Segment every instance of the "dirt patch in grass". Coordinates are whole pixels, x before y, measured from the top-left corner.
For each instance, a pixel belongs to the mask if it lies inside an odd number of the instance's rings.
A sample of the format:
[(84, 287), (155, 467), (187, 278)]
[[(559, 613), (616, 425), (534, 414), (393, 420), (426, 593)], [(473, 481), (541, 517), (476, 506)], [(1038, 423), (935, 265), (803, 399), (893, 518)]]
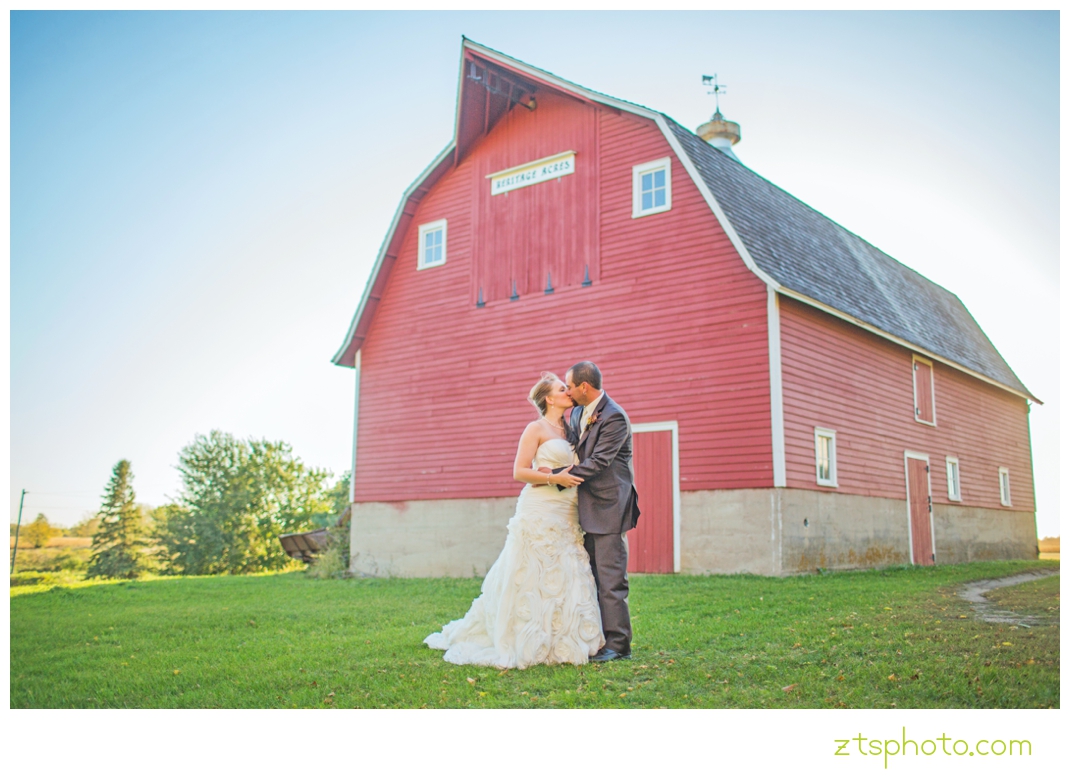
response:
[(1060, 577), (1056, 575), (1004, 588), (996, 589), (987, 593), (986, 598), (996, 604), (999, 608), (1021, 614), (1039, 618), (1046, 622), (1058, 625), (1060, 610)]
[[(1021, 612), (1003, 607), (991, 598), (991, 594), (1020, 585), (1035, 583), (1039, 578), (1050, 578), (1058, 572), (1050, 570), (1034, 570), (1008, 577), (970, 582), (958, 590), (958, 596), (968, 603), (973, 614), (976, 618), (990, 623), (1017, 624), (1023, 627), (1034, 627), (1038, 625), (1052, 622), (1048, 615), (1039, 616), (1026, 612)], [(1022, 600), (1022, 605), (1028, 605), (1026, 600)]]

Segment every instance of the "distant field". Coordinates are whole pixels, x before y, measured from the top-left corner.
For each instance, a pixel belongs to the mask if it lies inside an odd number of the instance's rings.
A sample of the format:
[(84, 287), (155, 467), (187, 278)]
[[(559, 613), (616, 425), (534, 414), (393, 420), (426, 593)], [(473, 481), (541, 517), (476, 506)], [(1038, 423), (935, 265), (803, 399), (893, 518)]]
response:
[(15, 572), (11, 580), (11, 587), (30, 582), (27, 576), (36, 581), (49, 580), (58, 583), (68, 583), (79, 580), (87, 569), (91, 550), (91, 538), (51, 538), (47, 547), (41, 548), (34, 548), (20, 541), (15, 560)]
[[(1059, 566), (1035, 561), (1007, 561), (777, 578), (750, 576), (633, 576), (630, 597), (635, 631), (633, 659), (604, 665), (536, 667), (522, 671), (450, 665), (420, 643), (425, 636), (463, 614), (479, 591), (479, 579), (385, 579), (314, 580), (300, 573), (270, 576), (177, 578), (66, 587), (15, 587), (10, 602), (10, 704), (12, 708), (422, 708), (1059, 708), (1060, 702), (1059, 625), (1031, 628), (981, 622), (955, 593), (964, 582)], [(1011, 592), (1016, 609), (1049, 609), (1059, 594), (1051, 582)]]
[(1059, 560), (1060, 548), (1060, 537), (1049, 537), (1038, 540), (1038, 547), (1040, 555), (1040, 559), (1050, 559)]
[[(53, 537), (48, 540), (45, 548), (90, 548), (93, 539), (86, 537)], [(22, 550), (31, 548), (23, 537), (19, 539), (19, 549), (21, 554)], [(10, 537), (9, 549), (15, 547), (15, 537)]]

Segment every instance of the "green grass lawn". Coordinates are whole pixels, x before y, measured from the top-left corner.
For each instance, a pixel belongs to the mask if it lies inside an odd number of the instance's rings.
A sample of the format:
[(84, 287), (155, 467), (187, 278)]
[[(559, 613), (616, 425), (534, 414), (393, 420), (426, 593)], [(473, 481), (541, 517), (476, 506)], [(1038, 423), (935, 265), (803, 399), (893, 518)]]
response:
[[(300, 573), (269, 576), (177, 578), (68, 587), (14, 588), (11, 603), (11, 707), (269, 707), (782, 708), (909, 708), (1060, 707), (1058, 624), (1030, 629), (979, 622), (953, 593), (961, 583), (1042, 568), (1058, 570), (1057, 562), (989, 562), (985, 563), (777, 578), (750, 576), (633, 576), (630, 600), (635, 634), (632, 660), (601, 665), (536, 667), (522, 671), (448, 665), (421, 639), (465, 612), (479, 589), (480, 580), (314, 580)], [(1038, 597), (1037, 609), (1047, 608), (1058, 595), (1057, 576), (1014, 605), (1024, 611)]]

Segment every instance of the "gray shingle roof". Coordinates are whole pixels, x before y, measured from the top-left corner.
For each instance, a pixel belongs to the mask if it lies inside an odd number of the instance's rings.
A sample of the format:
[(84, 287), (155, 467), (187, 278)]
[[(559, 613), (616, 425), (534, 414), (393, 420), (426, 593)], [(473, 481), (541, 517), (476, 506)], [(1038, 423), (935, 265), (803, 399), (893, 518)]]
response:
[(1027, 395), (1033, 397), (1003, 359), (957, 296), (917, 273), (760, 176), (667, 117), (668, 124), (760, 269), (784, 286)]

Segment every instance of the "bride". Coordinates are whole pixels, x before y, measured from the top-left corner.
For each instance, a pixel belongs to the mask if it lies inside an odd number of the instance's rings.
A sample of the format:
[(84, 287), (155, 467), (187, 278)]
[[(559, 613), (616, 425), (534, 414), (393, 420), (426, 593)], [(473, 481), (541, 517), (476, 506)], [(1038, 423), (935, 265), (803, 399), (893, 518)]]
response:
[[(464, 617), (451, 622), (424, 640), (430, 648), (445, 650), (444, 660), (453, 663), (518, 668), (544, 663), (583, 664), (604, 645), (595, 584), (578, 519), (576, 486), (583, 480), (568, 473), (576, 459), (566, 436), (563, 414), (572, 404), (563, 382), (551, 373), (545, 373), (528, 395), (541, 417), (527, 426), (520, 440), (513, 473), (515, 479), (526, 483), (509, 524), (504, 548), (484, 579), (480, 594)], [(556, 474), (538, 470), (566, 467)]]

